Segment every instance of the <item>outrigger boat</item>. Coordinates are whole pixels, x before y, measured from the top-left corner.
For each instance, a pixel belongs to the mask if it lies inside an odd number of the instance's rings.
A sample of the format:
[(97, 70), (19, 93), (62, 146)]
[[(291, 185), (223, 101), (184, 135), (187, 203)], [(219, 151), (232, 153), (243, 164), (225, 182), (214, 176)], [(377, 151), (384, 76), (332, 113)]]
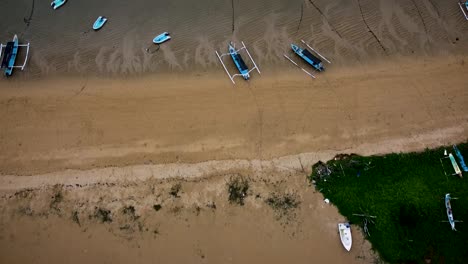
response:
[(57, 9), (66, 3), (67, 0), (53, 0), (55, 1), (51, 2), (51, 7), (55, 10)]
[[(5, 68), (5, 76), (11, 76), (14, 68), (21, 68), (21, 70), (23, 70), (27, 62), (29, 51), (29, 43), (27, 44), (19, 44), (18, 38), (17, 35), (14, 35), (13, 41), (7, 42), (6, 46), (5, 44), (0, 44), (0, 58), (2, 58), (1, 63), (1, 68)], [(23, 65), (19, 66), (15, 65), (16, 58), (18, 53), (19, 47), (27, 47), (27, 50), (25, 59)]]
[(338, 228), (340, 236), (341, 241), (344, 247), (347, 251), (350, 251), (352, 244), (351, 228), (349, 223), (339, 223), (338, 226)]
[(458, 175), (461, 179), (462, 177), (462, 173), (456, 161), (454, 155), (453, 157), (452, 153), (449, 153), (449, 158), (451, 162), (455, 172), (454, 175)]
[[(314, 49), (308, 44), (303, 40), (300, 41), (305, 44), (308, 48), (318, 55), (316, 56), (306, 49), (304, 49), (295, 44), (291, 44), (291, 47), (294, 52), (295, 53), (318, 71), (320, 72), (325, 70), (321, 59), (322, 59), (328, 63), (332, 64), (331, 63), (328, 59), (321, 55), (318, 51)], [(315, 78), (315, 76), (299, 66), (299, 65), (285, 54), (282, 55), (287, 59), (297, 67), (298, 67), (307, 74), (313, 78)], [(316, 57), (319, 56), (320, 58)]]
[(171, 37), (169, 33), (167, 32), (165, 32), (157, 36), (153, 39), (153, 43), (158, 44), (160, 44), (171, 39)]
[(294, 44), (291, 44), (291, 47), (294, 52), (300, 57), (312, 66), (318, 71), (324, 71), (325, 69), (323, 66), (322, 61), (311, 53), (306, 49), (303, 49), (298, 46)]
[(460, 2), (459, 0), (458, 4), (466, 20), (468, 20), (468, 1)]
[(244, 79), (247, 80), (250, 78), (249, 71), (249, 70), (241, 56), (236, 50), (231, 42), (228, 46), (228, 49), (231, 56), (238, 70)]
[(99, 16), (93, 25), (93, 29), (96, 30), (98, 30), (103, 27), (103, 25), (107, 22), (107, 18), (103, 16)]
[[(234, 80), (234, 77), (238, 76), (242, 76), (245, 80), (249, 80), (250, 78), (250, 72), (251, 72), (255, 69), (260, 75), (261, 73), (258, 67), (249, 52), (244, 43), (245, 42), (240, 42), (242, 43), (242, 47), (236, 51), (235, 46), (231, 41), (228, 45), (228, 49), (229, 53), (222, 54), (220, 55), (216, 50), (215, 52), (222, 65), (233, 84), (235, 84)], [(230, 55), (235, 65), (239, 72), (239, 74), (233, 74), (231, 75), (227, 69), (222, 59), (223, 56), (228, 56), (226, 55)], [(244, 61), (239, 52), (242, 50), (245, 50), (249, 58), (254, 66), (250, 70), (247, 66)]]
[(449, 193), (448, 192), (445, 196), (445, 203), (446, 211), (448, 219), (449, 222), (452, 230), (455, 231), (456, 231), (455, 226), (455, 221), (453, 215), (451, 206), (450, 201), (452, 199)]

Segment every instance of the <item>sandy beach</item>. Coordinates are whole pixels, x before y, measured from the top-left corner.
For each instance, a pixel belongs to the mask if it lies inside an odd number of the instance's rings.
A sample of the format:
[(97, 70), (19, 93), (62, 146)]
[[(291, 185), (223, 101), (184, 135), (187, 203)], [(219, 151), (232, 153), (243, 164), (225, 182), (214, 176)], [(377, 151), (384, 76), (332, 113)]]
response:
[[(0, 32), (0, 41), (5, 42), (17, 33), (21, 41), (31, 43), (31, 56), (25, 71), (15, 71), (13, 77), (0, 80), (0, 263), (179, 263), (183, 262), (218, 263), (373, 263), (377, 257), (357, 226), (353, 226), (353, 249), (347, 254), (340, 243), (335, 223), (346, 220), (305, 179), (315, 161), (332, 159), (337, 153), (357, 153), (366, 155), (419, 150), (468, 140), (468, 26), (456, 2), (424, 0), (402, 1), (274, 1), (160, 1), (69, 1), (58, 10), (51, 9), (48, 2), (4, 0), (0, 2), (0, 14), (6, 23)], [(214, 50), (226, 52), (226, 44), (231, 41), (244, 41), (261, 69), (261, 75), (253, 74), (250, 81), (237, 80), (233, 86), (217, 60)], [(333, 62), (314, 81), (282, 57), (284, 52), (299, 61), (290, 50), (289, 43), (306, 40)], [(248, 179), (250, 186), (243, 206), (229, 203), (227, 183), (237, 177)], [(299, 203), (297, 207), (286, 211), (273, 210), (266, 201), (275, 194), (293, 195)], [(171, 32), (172, 39), (158, 48), (150, 40), (163, 31)], [(106, 15), (110, 20), (99, 32), (90, 29), (98, 15)], [(171, 194), (178, 184), (180, 188), (176, 195)], [(102, 217), (107, 210), (110, 218)]]

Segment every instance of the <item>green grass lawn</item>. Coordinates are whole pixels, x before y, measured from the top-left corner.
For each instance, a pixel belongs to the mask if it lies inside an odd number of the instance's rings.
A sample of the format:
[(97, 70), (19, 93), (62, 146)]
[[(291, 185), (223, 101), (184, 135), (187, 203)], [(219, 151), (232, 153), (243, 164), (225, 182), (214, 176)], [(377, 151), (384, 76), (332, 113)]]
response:
[[(462, 179), (457, 176), (445, 175), (440, 160), (445, 149), (454, 154), (453, 147), (449, 147), (430, 150), (419, 153), (406, 153), (366, 157), (352, 155), (330, 161), (326, 164), (331, 171), (330, 175), (319, 177), (317, 170), (320, 166), (314, 165), (311, 179), (315, 179), (317, 188), (327, 198), (338, 207), (339, 211), (353, 224), (362, 225), (363, 218), (353, 215), (353, 213), (375, 215), (375, 224), (368, 225), (370, 234), (368, 238), (383, 260), (393, 263), (408, 262), (422, 263), (427, 259), (431, 259), (433, 263), (468, 263), (468, 173)], [(446, 193), (459, 198), (451, 201), (453, 213), (455, 220), (465, 220), (465, 223), (456, 223), (456, 231), (452, 231), (447, 221), (447, 217), (443, 198)], [(457, 145), (468, 163), (468, 143)], [(446, 172), (451, 174), (454, 170), (447, 158), (443, 163)]]

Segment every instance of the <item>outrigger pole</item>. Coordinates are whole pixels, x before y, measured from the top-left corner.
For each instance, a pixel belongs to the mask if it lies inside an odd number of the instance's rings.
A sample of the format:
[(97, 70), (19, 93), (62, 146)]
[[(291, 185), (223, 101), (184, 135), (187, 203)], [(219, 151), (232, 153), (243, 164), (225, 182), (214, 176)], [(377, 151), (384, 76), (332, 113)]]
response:
[[(243, 46), (239, 49), (232, 52), (221, 54), (219, 54), (216, 50), (215, 52), (218, 58), (227, 74), (233, 84), (235, 84), (234, 79), (234, 77), (239, 76), (243, 76), (247, 75), (254, 70), (256, 70), (260, 75), (261, 73), (257, 65), (253, 59), (250, 53), (245, 45), (243, 41), (241, 41), (242, 45)], [(236, 54), (243, 49), (245, 49), (246, 52), (252, 62), (254, 66), (254, 67), (250, 69), (247, 73), (241, 74), (230, 74), (227, 68), (222, 60), (223, 55), (224, 56)]]
[(301, 42), (307, 46), (307, 47), (313, 51), (328, 63), (331, 64), (331, 63), (328, 59), (321, 55), (318, 51), (314, 49), (308, 44), (303, 40), (301, 38)]
[(286, 55), (284, 54), (282, 55), (297, 67), (299, 68), (311, 77), (315, 79), (316, 77), (301, 67), (295, 62), (290, 58)]
[(467, 14), (468, 10), (465, 11), (464, 7), (463, 9), (463, 5), (466, 3), (461, 3), (459, 0), (458, 4), (460, 8), (463, 13), (463, 16), (464, 14), (466, 20), (468, 20), (468, 16)]

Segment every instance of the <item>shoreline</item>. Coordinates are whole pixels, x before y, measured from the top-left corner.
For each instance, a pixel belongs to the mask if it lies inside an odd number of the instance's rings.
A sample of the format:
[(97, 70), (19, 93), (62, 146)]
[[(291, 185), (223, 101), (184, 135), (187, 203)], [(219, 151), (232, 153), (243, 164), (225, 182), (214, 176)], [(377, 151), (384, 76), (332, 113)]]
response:
[(118, 167), (111, 167), (82, 170), (69, 169), (42, 174), (25, 176), (11, 175), (0, 175), (0, 192), (6, 192), (47, 187), (59, 184), (70, 187), (77, 186), (82, 187), (104, 183), (109, 184), (124, 183), (129, 181), (142, 182), (150, 180), (167, 180), (174, 179), (197, 180), (214, 176), (235, 174), (240, 172), (265, 174), (270, 172), (285, 173), (289, 172), (310, 174), (312, 165), (320, 161), (325, 162), (340, 154), (356, 154), (365, 156), (376, 155), (383, 155), (393, 153), (416, 152), (422, 151), (427, 148), (433, 148), (445, 145), (456, 144), (467, 140), (466, 133), (455, 128), (448, 128), (438, 131), (434, 131), (411, 138), (388, 139), (375, 143), (367, 143), (355, 146), (347, 149), (295, 154), (276, 158), (269, 160), (214, 160), (192, 164), (186, 163), (153, 164), (149, 165), (137, 165)]

